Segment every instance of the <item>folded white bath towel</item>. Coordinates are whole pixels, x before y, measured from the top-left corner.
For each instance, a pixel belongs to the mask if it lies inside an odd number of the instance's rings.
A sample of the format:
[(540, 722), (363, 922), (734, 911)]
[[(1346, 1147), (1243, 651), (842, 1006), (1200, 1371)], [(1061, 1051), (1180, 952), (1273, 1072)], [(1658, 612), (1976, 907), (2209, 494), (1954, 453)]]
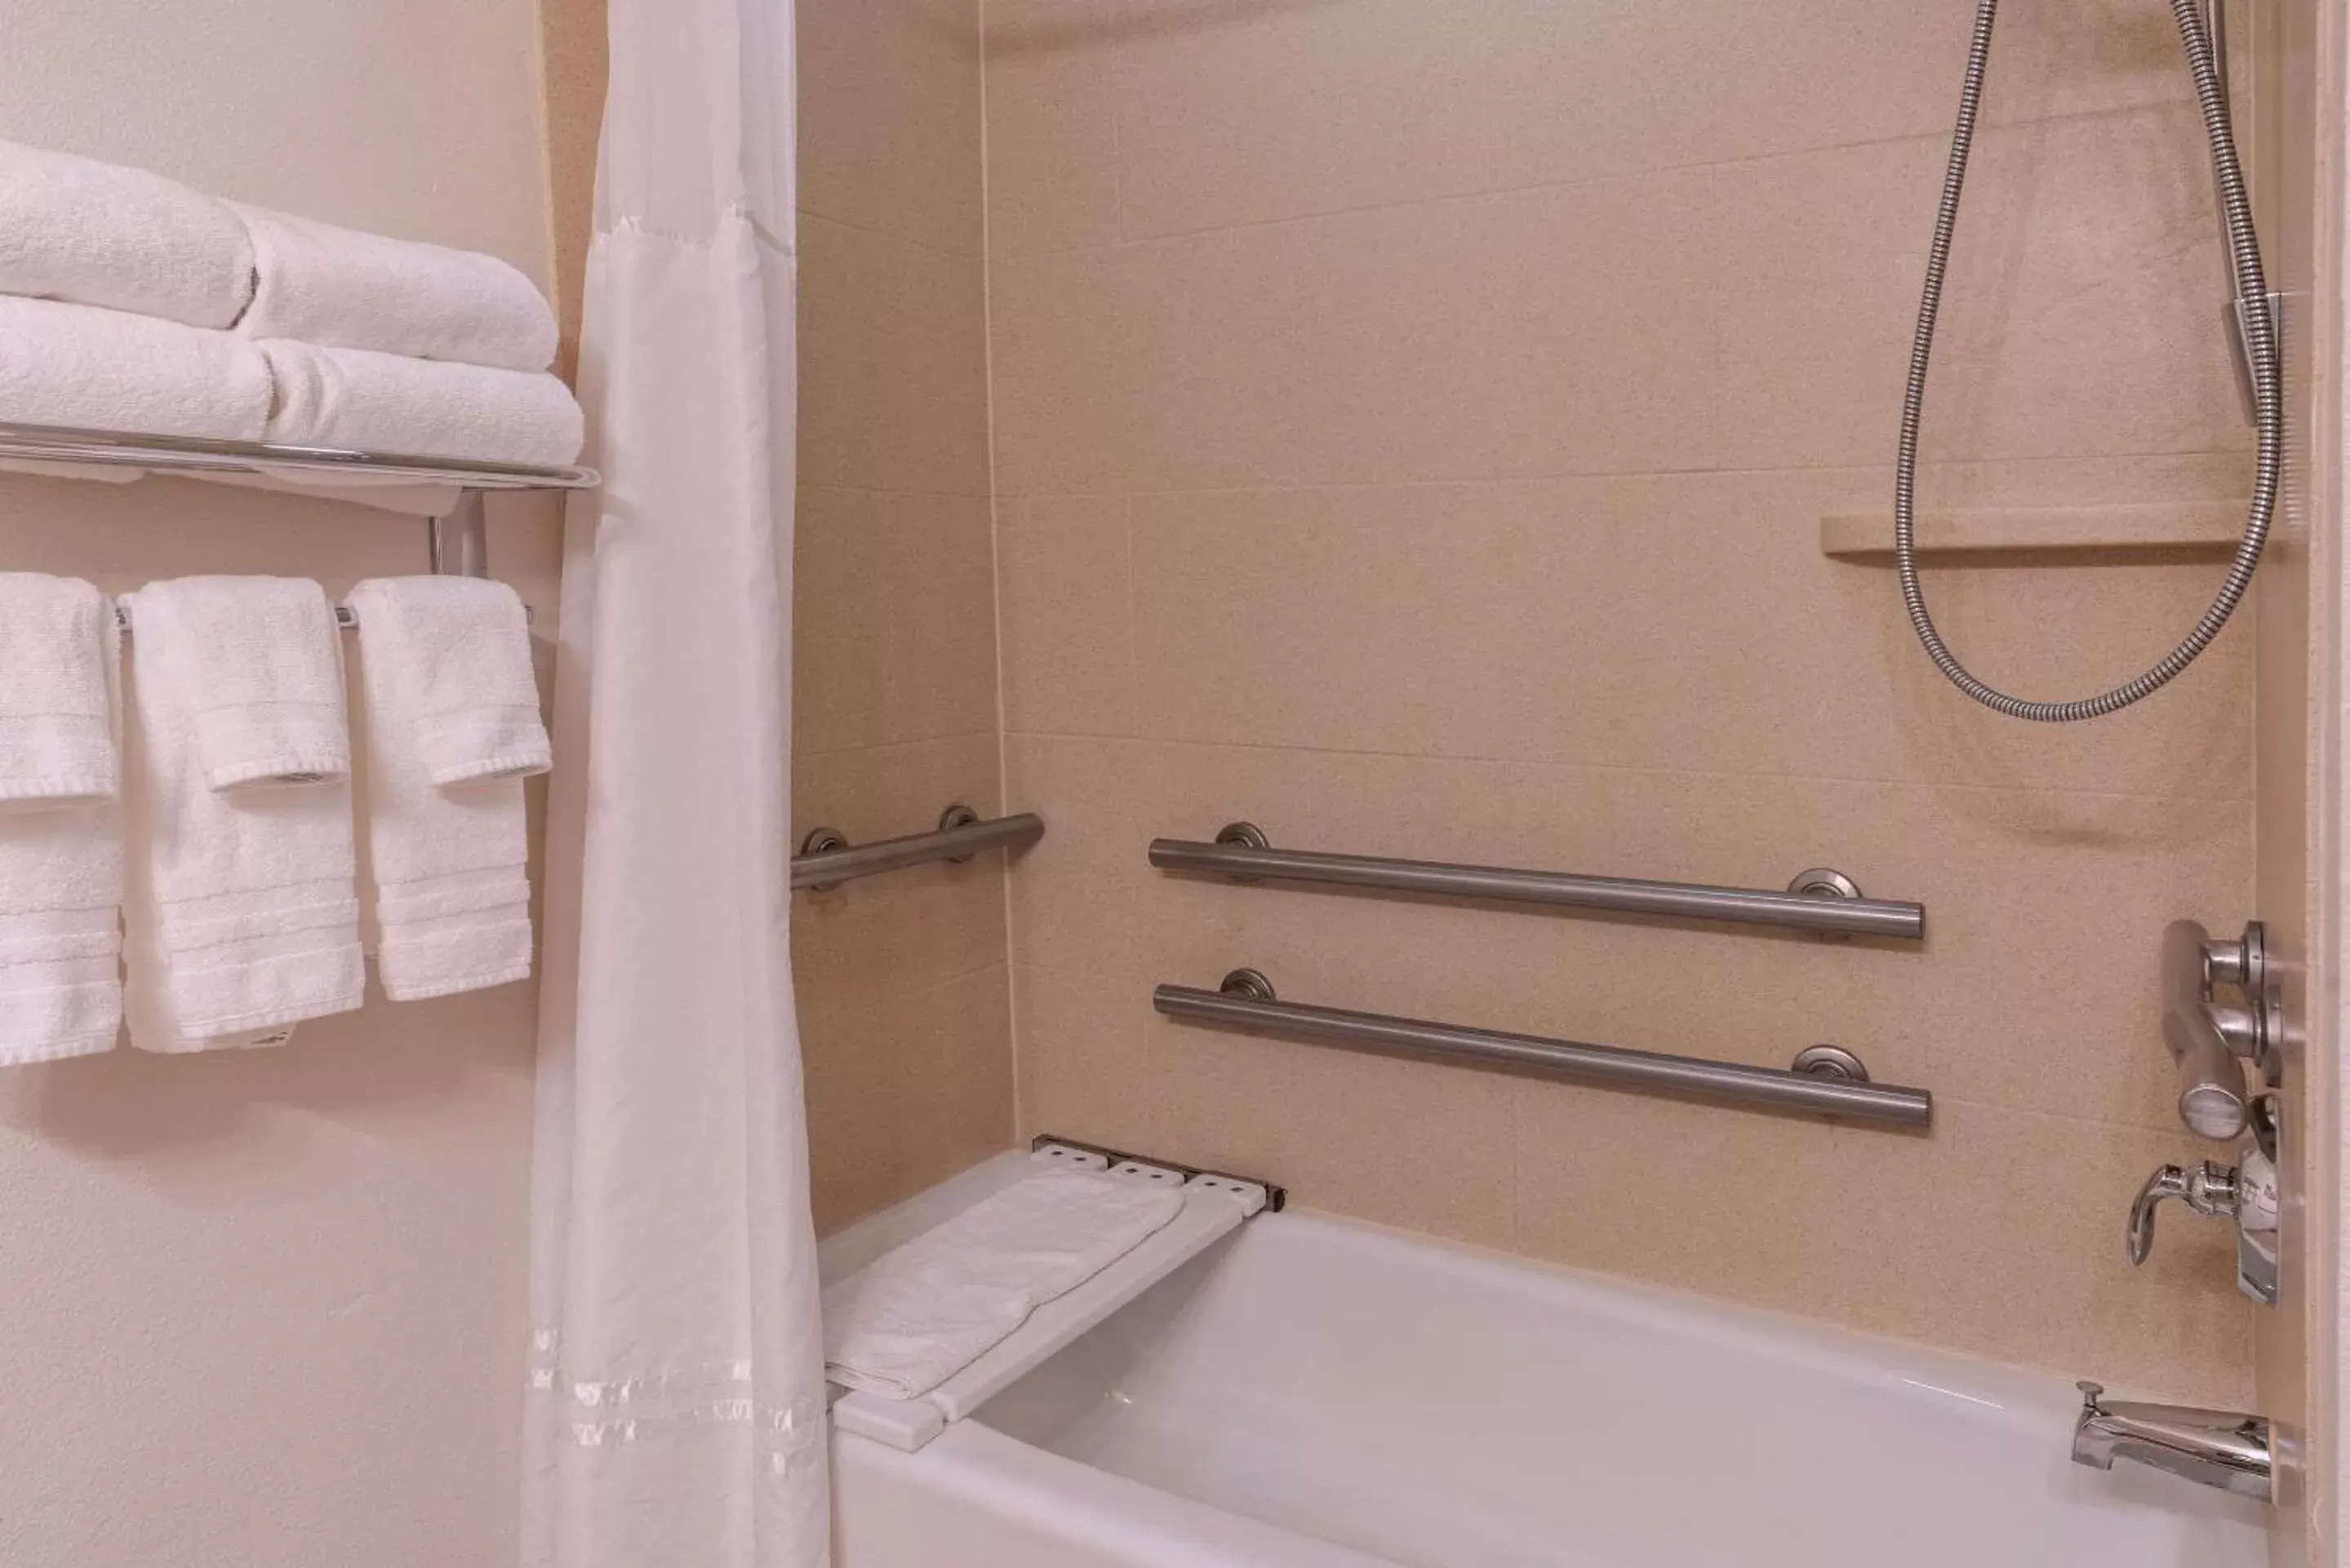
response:
[(827, 1377), (850, 1387), (904, 1400), (926, 1394), (1010, 1334), (1038, 1307), (1084, 1282), (1171, 1221), (1183, 1204), (1180, 1189), (1083, 1171), (1054, 1168), (1025, 1178), (824, 1291), (822, 1302)]
[(267, 426), (271, 441), (400, 454), (535, 465), (567, 465), (577, 457), (584, 441), (584, 418), (568, 388), (550, 374), (440, 362), (359, 349), (324, 348), (284, 339), (265, 339), (254, 344), (266, 358), (275, 381), (276, 406)]
[(198, 327), (226, 329), (244, 313), (255, 292), (255, 254), (244, 223), (228, 205), (149, 171), (16, 143), (0, 142), (0, 293), (65, 301), (158, 317)]
[(546, 771), (551, 756), (532, 675), (527, 621), (520, 598), (503, 582), (454, 576), (422, 576), (362, 581), (347, 597), (358, 626), (365, 722), (368, 842), (380, 981), (388, 998), (409, 1002), (527, 979), (533, 957), (523, 775)]
[(87, 582), (34, 573), (0, 573), (0, 805), (113, 799), (119, 793), (120, 774), (110, 663), (118, 638), (112, 603)]
[[(104, 1052), (116, 1045), (122, 1016), (120, 911), (125, 881), (121, 800), (109, 783), (106, 788), (41, 800), (19, 798), (0, 815), (0, 1064), (40, 1062)], [(109, 604), (86, 584), (64, 584), (57, 597), (75, 638), (88, 636), (95, 667), (99, 736), (109, 760), (119, 753), (119, 633)], [(13, 671), (16, 649), (8, 627), (27, 594), (0, 576), (0, 671)], [(80, 680), (70, 675), (56, 687), (82, 701)], [(84, 737), (75, 736), (68, 746), (80, 762)]]
[(252, 301), (237, 329), (250, 337), (296, 339), (315, 344), (526, 371), (543, 371), (552, 364), (557, 343), (556, 317), (545, 297), (521, 271), (494, 256), (360, 232), (233, 202), (249, 232), (256, 281)]
[(226, 332), (207, 330), (120, 311), (0, 294), (0, 421), (226, 440), (260, 441), (267, 431), (274, 385), (270, 365), (257, 346)]
[[(130, 959), (129, 1008), (132, 1044), (151, 1051), (188, 1051), (250, 1042), (241, 1035), (360, 1006), (364, 992), (349, 778), (320, 768), (316, 783), (216, 788), (206, 771), (222, 758), (255, 755), (242, 719), (222, 724), (223, 748), (208, 755), (203, 719), (222, 706), (205, 686), (229, 646), (243, 647), (259, 667), (280, 671), (325, 664), (339, 672), (339, 649), (331, 614), (286, 613), (286, 605), (325, 598), (312, 584), (289, 592), (279, 579), (192, 579), (151, 584), (126, 600), (139, 640), (133, 669), (129, 780), (130, 836), (140, 851), (130, 863), (125, 911)], [(307, 681), (295, 685), (302, 734), (311, 737), (315, 692)], [(243, 628), (221, 615), (242, 591), (255, 607)], [(322, 746), (299, 760), (327, 763), (335, 747)], [(338, 672), (331, 711), (336, 727), (342, 722)]]
[(306, 784), (349, 774), (350, 760), (338, 623), (334, 609), (318, 584), (305, 579), (252, 576), (199, 576), (154, 585), (140, 595), (140, 633), (156, 632), (181, 662), (192, 709), (196, 758), (205, 782), (215, 790), (255, 784)]

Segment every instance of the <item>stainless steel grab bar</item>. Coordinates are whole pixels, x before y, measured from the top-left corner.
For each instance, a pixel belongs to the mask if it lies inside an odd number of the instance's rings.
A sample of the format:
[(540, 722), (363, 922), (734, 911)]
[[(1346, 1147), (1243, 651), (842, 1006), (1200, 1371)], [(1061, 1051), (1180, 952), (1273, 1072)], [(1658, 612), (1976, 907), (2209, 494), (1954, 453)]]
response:
[(1302, 882), (1768, 926), (1819, 933), (1922, 940), (1925, 912), (1921, 903), (1865, 898), (1847, 878), (1825, 867), (1804, 871), (1785, 892), (1274, 848), (1253, 824), (1236, 823), (1226, 827), (1213, 844), (1159, 837), (1149, 844), (1149, 863), (1162, 869), (1215, 873), (1240, 879)]
[(1281, 1002), (1260, 973), (1237, 970), (1218, 992), (1161, 983), (1152, 993), (1156, 1011), (1179, 1021), (1276, 1033), (1351, 1048), (1487, 1064), (1607, 1086), (1682, 1093), (1732, 1102), (1923, 1128), (1932, 1122), (1932, 1095), (1925, 1089), (1872, 1085), (1849, 1054), (1813, 1048), (1797, 1059), (1824, 1065), (1798, 1073), (1338, 1009)]
[(967, 860), (984, 850), (998, 847), (1016, 849), (1037, 842), (1045, 828), (1041, 816), (1025, 813), (993, 819), (982, 819), (967, 806), (949, 806), (938, 830), (852, 846), (836, 831), (819, 827), (806, 836), (802, 853), (792, 860), (791, 888), (826, 890), (843, 882), (932, 862)]

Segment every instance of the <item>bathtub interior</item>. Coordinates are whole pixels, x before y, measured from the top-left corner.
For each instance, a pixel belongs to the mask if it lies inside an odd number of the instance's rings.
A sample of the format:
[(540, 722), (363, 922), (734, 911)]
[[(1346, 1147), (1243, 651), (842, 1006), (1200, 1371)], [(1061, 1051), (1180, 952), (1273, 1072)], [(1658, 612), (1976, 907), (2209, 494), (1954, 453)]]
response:
[(1023, 1444), (1213, 1508), (1414, 1568), (1905, 1563), (1928, 1568), (2005, 1564), (2074, 1568), (2251, 1568), (2267, 1561), (2262, 1509), (2129, 1466), (2104, 1474), (2070, 1464), (2066, 1452), (2075, 1397), (2062, 1380), (1496, 1259), (1306, 1213), (1259, 1217), (982, 1407), (973, 1419)]

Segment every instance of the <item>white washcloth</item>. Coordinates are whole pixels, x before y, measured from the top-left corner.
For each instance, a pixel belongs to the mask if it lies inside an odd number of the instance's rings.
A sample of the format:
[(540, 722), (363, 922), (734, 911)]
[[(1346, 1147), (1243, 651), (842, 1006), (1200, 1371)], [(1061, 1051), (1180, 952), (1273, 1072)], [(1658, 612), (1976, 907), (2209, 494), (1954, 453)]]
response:
[(536, 287), (518, 269), (494, 256), (352, 230), (233, 202), (250, 234), (256, 282), (250, 306), (237, 327), (245, 335), (525, 371), (544, 371), (553, 363), (558, 335), (555, 313)]
[(362, 581), (347, 597), (358, 626), (365, 722), (368, 839), (380, 981), (388, 998), (408, 1002), (527, 979), (534, 957), (523, 775), (546, 771), (551, 757), (532, 674), (526, 618), (519, 597), (504, 583), (452, 576)]
[(333, 607), (317, 583), (296, 578), (203, 576), (151, 585), (139, 596), (141, 635), (151, 621), (168, 639), (172, 657), (184, 662), (198, 767), (209, 786), (218, 791), (248, 784), (306, 784), (349, 774), (350, 760), (337, 618)]
[[(210, 579), (154, 583), (127, 599), (137, 637), (128, 773), (130, 834), (141, 851), (130, 862), (125, 911), (130, 962), (129, 1009), (132, 1044), (167, 1053), (250, 1044), (250, 1033), (359, 1007), (364, 997), (350, 786), (347, 774), (325, 774), (313, 784), (216, 789), (208, 776), (203, 720), (219, 702), (208, 687), (230, 647), (243, 648), (260, 667), (280, 671), (323, 662), (335, 670), (333, 722), (341, 726), (339, 650), (332, 618), (276, 612), (307, 596), (286, 591), (280, 579)], [(242, 626), (219, 615), (236, 582), (246, 584), (256, 613)], [(263, 645), (254, 633), (265, 626), (285, 646)], [(248, 732), (233, 723), (224, 729), (234, 739)], [(324, 606), (316, 585), (301, 585)]]
[(274, 386), (269, 363), (257, 346), (226, 332), (206, 330), (125, 312), (0, 294), (0, 421), (226, 440), (260, 441), (267, 431)]
[(15, 143), (0, 142), (0, 293), (53, 299), (159, 317), (193, 327), (224, 329), (235, 323), (254, 296), (255, 254), (244, 223), (229, 206), (149, 171)]
[(1084, 1282), (1170, 1222), (1182, 1207), (1180, 1189), (1083, 1171), (1053, 1168), (1024, 1179), (824, 1291), (822, 1303), (827, 1377), (847, 1386), (905, 1400), (928, 1393), (1011, 1334), (1038, 1307)]
[[(124, 874), (122, 808), (117, 793), (42, 803), (20, 801), (0, 815), (0, 1064), (48, 1061), (109, 1051), (117, 1044), (124, 1005), (119, 964)], [(109, 755), (119, 750), (119, 632), (109, 604), (88, 585), (74, 584), (75, 626), (86, 625), (97, 654), (98, 695)], [(99, 614), (87, 615), (93, 597)]]
[(276, 405), (267, 425), (271, 441), (388, 453), (532, 465), (566, 465), (577, 459), (584, 441), (584, 417), (569, 389), (550, 374), (447, 363), (348, 348), (329, 348), (289, 340), (266, 339), (254, 345), (265, 356), (275, 380)]
[(112, 602), (87, 582), (32, 573), (0, 573), (0, 805), (114, 799), (119, 794), (120, 774), (110, 663), (118, 639)]

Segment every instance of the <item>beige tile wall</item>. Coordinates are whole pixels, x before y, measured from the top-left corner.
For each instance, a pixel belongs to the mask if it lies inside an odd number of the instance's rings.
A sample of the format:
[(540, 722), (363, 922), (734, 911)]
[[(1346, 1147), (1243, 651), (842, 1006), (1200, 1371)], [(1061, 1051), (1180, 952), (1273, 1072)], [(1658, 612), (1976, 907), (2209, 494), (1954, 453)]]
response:
[[(2175, 1396), (2246, 1397), (2250, 1309), (2234, 1295), (2222, 1230), (2170, 1218), (2146, 1271), (2120, 1260), (2124, 1210), (2155, 1164), (2205, 1155), (2176, 1126), (2155, 1012), (2157, 936), (2179, 914), (2230, 928), (2251, 912), (2250, 636), (2239, 629), (2157, 702), (2093, 727), (2049, 730), (1993, 719), (1944, 688), (1912, 642), (1889, 572), (1819, 555), (1821, 514), (1884, 504), (1918, 275), (1963, 50), (1966, 8), (1841, 1), (1557, 0), (990, 0), (987, 16), (989, 291), (1006, 796), (1051, 823), (1010, 883), (1020, 1123), (1283, 1179), (1304, 1203)], [(2002, 505), (2238, 496), (2249, 468), (2215, 316), (2220, 284), (2203, 151), (2161, 7), (2015, 0), (2003, 25), (1929, 409), (1930, 499)], [(1147, 1004), (1154, 981), (1207, 984), (1245, 961), (1297, 998), (1775, 1064), (1816, 1040), (1857, 1049), (1882, 1079), (1936, 1089), (1938, 1126), (1922, 1138), (1564, 1086), (1168, 1025)], [(1249, 816), (1285, 844), (1772, 887), (1823, 861), (1931, 911), (1922, 949), (1208, 884), (1151, 873), (1144, 843)], [(2045, 697), (2116, 680), (2154, 659), (2202, 607), (2215, 567), (1939, 570), (1929, 586), (1947, 633), (1987, 677)], [(941, 700), (861, 665), (867, 722)], [(929, 340), (892, 351), (928, 371), (946, 352)]]
[[(929, 828), (951, 801), (992, 813), (1000, 807), (981, 192), (981, 88), (977, 0), (800, 0), (800, 425), (795, 570), (794, 825), (796, 836), (823, 824), (862, 842)], [(929, 867), (795, 898), (794, 958), (806, 1065), (817, 1222), (827, 1231), (1007, 1146), (1013, 1137), (1013, 1088), (1002, 857), (982, 865)]]

